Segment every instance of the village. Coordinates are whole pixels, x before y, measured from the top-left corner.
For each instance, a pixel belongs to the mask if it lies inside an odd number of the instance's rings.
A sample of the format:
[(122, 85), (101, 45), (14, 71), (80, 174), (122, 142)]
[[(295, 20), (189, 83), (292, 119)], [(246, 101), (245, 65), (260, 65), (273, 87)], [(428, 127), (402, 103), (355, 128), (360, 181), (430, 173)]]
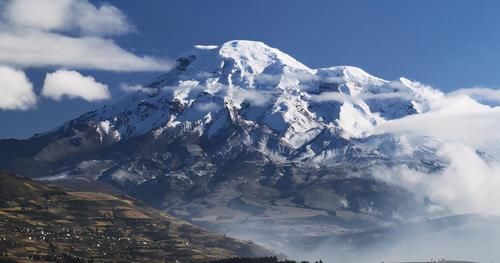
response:
[(251, 242), (234, 240), (221, 235), (213, 234), (186, 222), (174, 218), (169, 215), (145, 205), (129, 197), (88, 192), (67, 192), (40, 184), (0, 173), (0, 182), (3, 190), (0, 195), (0, 262), (17, 262), (46, 261), (51, 262), (100, 262), (123, 261), (176, 262), (204, 262), (221, 258), (234, 256), (238, 253), (252, 255), (254, 249), (259, 249)]

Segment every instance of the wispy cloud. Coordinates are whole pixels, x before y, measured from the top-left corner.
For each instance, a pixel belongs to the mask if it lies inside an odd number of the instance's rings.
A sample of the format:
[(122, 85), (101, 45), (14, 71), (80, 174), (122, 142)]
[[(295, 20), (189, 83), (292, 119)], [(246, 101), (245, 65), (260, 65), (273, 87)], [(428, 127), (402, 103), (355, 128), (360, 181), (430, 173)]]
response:
[(411, 100), (414, 95), (409, 92), (396, 92), (376, 93), (378, 94), (372, 93), (364, 93), (353, 96), (339, 92), (324, 92), (319, 94), (313, 95), (311, 96), (311, 100), (317, 102), (326, 102), (330, 101), (341, 102), (350, 102), (354, 99), (369, 100), (375, 99), (379, 100), (390, 99), (398, 98)]
[(212, 112), (218, 110), (220, 107), (220, 105), (213, 102), (207, 102), (205, 103), (200, 103), (196, 104), (196, 108), (198, 111), (205, 112)]
[(264, 74), (257, 75), (255, 78), (255, 82), (260, 85), (274, 86), (278, 84), (280, 80), (281, 76), (282, 75), (277, 74), (277, 75), (268, 74), (262, 73)]
[(142, 85), (133, 85), (125, 83), (122, 83), (120, 87), (121, 90), (126, 93), (139, 93), (137, 92), (148, 94), (150, 95), (155, 94), (159, 92), (159, 90), (157, 89), (146, 87)]
[(234, 91), (234, 97), (250, 103), (251, 104), (255, 106), (263, 106), (269, 103), (272, 98), (272, 93), (267, 91), (260, 91), (244, 89), (239, 89)]

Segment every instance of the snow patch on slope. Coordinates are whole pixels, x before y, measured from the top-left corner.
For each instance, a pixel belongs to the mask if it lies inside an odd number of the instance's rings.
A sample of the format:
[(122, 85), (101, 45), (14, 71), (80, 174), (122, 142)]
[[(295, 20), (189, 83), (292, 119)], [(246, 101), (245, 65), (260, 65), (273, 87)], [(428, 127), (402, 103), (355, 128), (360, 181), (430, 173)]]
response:
[[(211, 138), (236, 123), (272, 134), (291, 151), (307, 151), (306, 155), (314, 153), (319, 156), (338, 154), (333, 152), (321, 152), (323, 147), (315, 139), (326, 130), (332, 140), (365, 138), (372, 135), (373, 127), (389, 120), (425, 112), (431, 101), (440, 97), (440, 93), (419, 83), (404, 79), (389, 81), (375, 77), (359, 68), (347, 66), (311, 69), (284, 53), (261, 42), (239, 40), (227, 42), (221, 46), (199, 46), (179, 59), (175, 70), (161, 77), (147, 87), (157, 92), (133, 94), (116, 105), (105, 107), (84, 116), (83, 119), (96, 121), (102, 138), (111, 132), (119, 140), (150, 133), (157, 139), (170, 131), (191, 132)], [(284, 152), (271, 139), (261, 150), (266, 154)], [(247, 145), (258, 145), (249, 136)]]

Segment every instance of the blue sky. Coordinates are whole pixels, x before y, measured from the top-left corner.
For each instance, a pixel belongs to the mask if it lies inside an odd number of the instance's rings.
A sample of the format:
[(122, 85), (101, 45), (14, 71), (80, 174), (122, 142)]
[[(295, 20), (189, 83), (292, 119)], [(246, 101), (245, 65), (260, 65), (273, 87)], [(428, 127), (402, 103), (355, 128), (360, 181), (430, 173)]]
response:
[[(251, 1), (201, 1), (189, 0), (175, 1), (153, 0), (144, 1), (130, 0), (107, 1), (122, 11), (135, 29), (132, 33), (112, 37), (120, 47), (136, 54), (171, 59), (188, 50), (195, 44), (220, 44), (232, 39), (246, 39), (262, 41), (289, 54), (310, 67), (323, 67), (337, 65), (351, 65), (361, 67), (371, 74), (387, 79), (394, 79), (402, 76), (422, 82), (445, 91), (481, 85), (492, 88), (500, 87), (500, 18), (500, 1), (432, 0), (333, 1), (284, 1), (255, 0)], [(65, 99), (58, 101), (40, 97), (36, 107), (25, 111), (13, 110), (0, 110), (0, 138), (13, 137), (27, 137), (36, 132), (46, 131), (76, 116), (105, 104), (113, 103), (127, 94), (119, 90), (120, 83), (142, 84), (162, 73), (154, 72), (123, 73), (89, 69), (77, 70), (84, 75), (92, 75), (96, 80), (109, 86), (111, 99), (98, 102), (88, 102), (81, 99)], [(56, 71), (59, 67), (28, 68), (22, 69), (33, 84), (36, 93), (40, 93), (46, 73)], [(90, 1), (98, 6), (104, 1)]]

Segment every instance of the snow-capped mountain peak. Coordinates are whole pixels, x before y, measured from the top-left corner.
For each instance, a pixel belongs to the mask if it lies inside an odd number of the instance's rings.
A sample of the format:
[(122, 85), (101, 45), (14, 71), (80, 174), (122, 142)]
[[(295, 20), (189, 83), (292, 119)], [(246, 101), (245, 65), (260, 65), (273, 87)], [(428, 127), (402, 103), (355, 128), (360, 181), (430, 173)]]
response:
[(275, 48), (272, 48), (261, 42), (244, 40), (236, 40), (227, 42), (221, 46), (219, 53), (221, 57), (234, 60), (238, 68), (254, 75), (261, 74), (267, 68), (272, 65), (287, 67), (312, 72), (309, 68), (288, 55)]
[[(385, 207), (374, 205), (372, 197), (366, 198), (365, 193), (378, 194), (378, 189), (391, 193), (386, 185), (371, 182), (368, 174), (370, 169), (379, 165), (396, 166), (402, 164), (420, 169), (438, 169), (441, 161), (435, 152), (440, 143), (428, 138), (405, 137), (389, 134), (373, 134), (376, 127), (386, 121), (424, 112), (429, 109), (429, 105), (442, 94), (417, 82), (402, 78), (391, 82), (374, 76), (357, 67), (339, 66), (315, 69), (304, 65), (283, 52), (259, 42), (249, 41), (230, 41), (219, 46), (209, 45), (199, 46), (179, 57), (176, 68), (119, 102), (85, 114), (52, 131), (34, 137), (27, 141), (0, 141), (0, 146), (19, 154), (6, 155), (0, 161), (25, 174), (56, 180), (70, 180), (77, 178), (108, 183), (130, 194), (161, 206), (165, 203), (180, 209), (188, 201), (193, 211), (205, 211), (210, 207), (203, 199), (212, 200), (218, 206), (227, 204), (237, 210), (242, 203), (248, 207), (260, 207), (260, 203), (246, 204), (239, 192), (262, 193), (275, 199), (277, 194), (287, 202), (304, 202), (306, 210), (314, 207), (315, 197), (308, 195), (326, 187), (334, 187), (327, 202), (316, 203), (318, 209), (345, 210), (359, 214), (364, 208), (368, 216), (391, 217), (404, 206)], [(350, 181), (357, 176), (367, 181)], [(338, 183), (339, 179), (347, 179), (346, 184)]]
[(105, 107), (82, 116), (77, 122), (106, 124), (105, 132), (113, 140), (118, 141), (149, 134), (155, 138), (190, 133), (210, 139), (217, 138), (238, 127), (242, 142), (265, 154), (277, 153), (286, 159), (296, 159), (306, 151), (316, 156), (325, 154), (332, 147), (331, 142), (369, 137), (376, 125), (385, 121), (425, 111), (429, 103), (440, 93), (430, 88), (403, 78), (399, 80), (389, 81), (373, 76), (359, 68), (346, 66), (312, 69), (277, 49), (255, 41), (238, 40), (225, 43), (220, 46), (197, 46), (179, 59), (176, 69), (160, 78), (147, 87), (154, 92), (140, 92), (131, 95), (115, 105)]

